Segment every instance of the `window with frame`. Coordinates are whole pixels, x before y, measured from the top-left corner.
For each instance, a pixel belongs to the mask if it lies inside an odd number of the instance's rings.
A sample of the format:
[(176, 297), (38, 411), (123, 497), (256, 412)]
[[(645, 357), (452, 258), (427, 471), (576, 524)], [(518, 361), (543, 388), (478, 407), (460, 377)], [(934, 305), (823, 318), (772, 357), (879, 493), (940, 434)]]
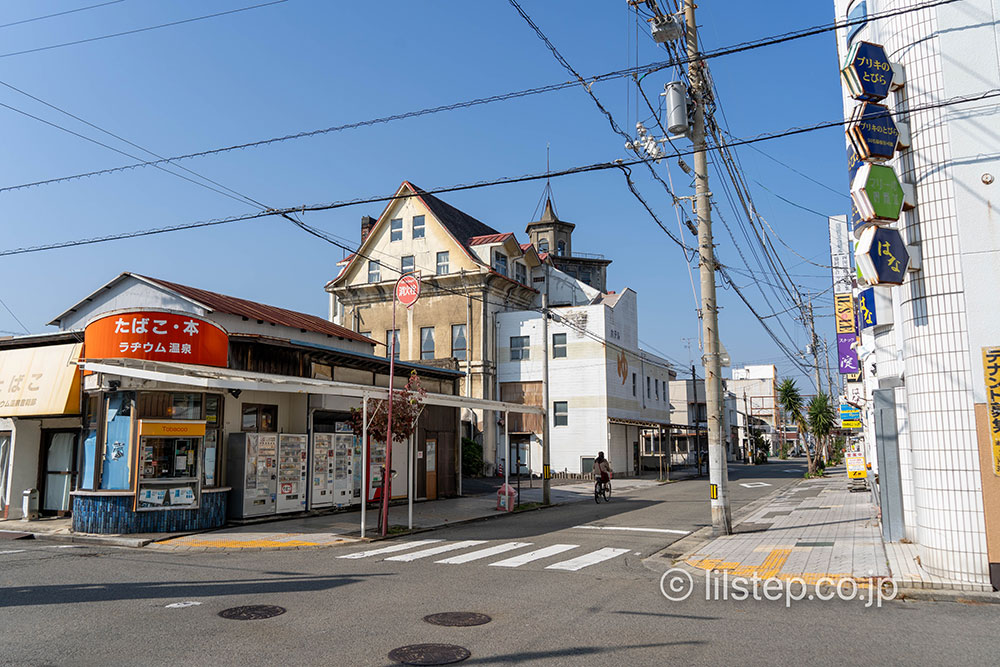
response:
[(402, 274), (406, 274), (413, 273), (415, 267), (415, 263), (414, 256), (411, 255), (407, 256), (402, 256), (401, 261), (401, 270)]
[(493, 267), (501, 276), (508, 276), (508, 259), (506, 255), (497, 251), (494, 256), (494, 263)]
[(420, 330), (420, 338), (421, 346), (420, 357), (422, 360), (435, 359), (434, 327), (422, 327)]
[(449, 273), (449, 251), (442, 251), (436, 253), (436, 275), (444, 275)]
[(651, 379), (648, 375), (646, 378), (647, 390), (647, 398), (651, 398)]
[(553, 403), (554, 426), (564, 426), (568, 425), (568, 402), (562, 401), (558, 401)]
[(557, 256), (565, 256), (565, 251), (566, 245), (564, 241), (558, 241), (557, 246)]
[(660, 396), (659, 385), (659, 381), (658, 379), (654, 379), (654, 383), (655, 395), (656, 400), (659, 400)]
[(510, 357), (511, 361), (520, 360), (526, 360), (530, 358), (530, 336), (512, 336), (510, 339)]
[(586, 269), (580, 270), (580, 280), (585, 283), (590, 284), (593, 276), (591, 271)]
[(538, 253), (547, 253), (549, 250), (549, 243), (547, 239), (540, 239), (538, 243)]
[(451, 326), (452, 344), (452, 349), (451, 356), (456, 359), (463, 361), (467, 359), (467, 349), (466, 324), (454, 324)]
[(425, 238), (425, 216), (423, 215), (413, 216), (412, 223), (412, 239)]
[(552, 358), (563, 358), (567, 357), (567, 333), (556, 333), (552, 335)]
[(527, 273), (527, 268), (523, 263), (517, 262), (515, 264), (515, 280), (523, 285), (528, 285)]
[(241, 409), (241, 430), (248, 432), (277, 432), (277, 417), (278, 409), (276, 405), (244, 404)]
[(368, 283), (376, 283), (381, 281), (380, 272), (380, 263), (376, 260), (369, 260), (368, 265)]
[(403, 231), (403, 219), (401, 218), (390, 219), (390, 242), (400, 241), (402, 239)]
[(632, 392), (633, 396), (637, 396), (637, 378), (636, 373), (632, 373)]
[[(400, 344), (399, 329), (394, 330), (386, 330), (385, 336), (386, 352), (387, 359), (393, 349), (395, 350), (393, 356), (396, 360), (400, 358)], [(394, 344), (394, 348), (389, 345)]]

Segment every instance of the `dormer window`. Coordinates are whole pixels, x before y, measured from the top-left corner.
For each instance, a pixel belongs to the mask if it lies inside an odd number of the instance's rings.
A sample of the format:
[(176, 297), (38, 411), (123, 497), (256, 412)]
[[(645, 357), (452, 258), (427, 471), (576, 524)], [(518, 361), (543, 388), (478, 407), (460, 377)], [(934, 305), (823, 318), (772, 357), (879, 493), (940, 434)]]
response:
[(505, 277), (508, 277), (508, 259), (506, 255), (497, 251), (494, 256), (494, 260), (493, 267), (496, 272)]

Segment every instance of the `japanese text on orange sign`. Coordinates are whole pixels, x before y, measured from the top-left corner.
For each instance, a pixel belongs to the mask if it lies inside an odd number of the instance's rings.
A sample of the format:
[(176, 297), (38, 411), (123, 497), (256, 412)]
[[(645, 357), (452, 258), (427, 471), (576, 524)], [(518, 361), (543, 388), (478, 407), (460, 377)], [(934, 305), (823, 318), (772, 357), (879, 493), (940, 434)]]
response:
[(1000, 347), (985, 347), (983, 351), (984, 375), (985, 381), (988, 419), (993, 456), (993, 470), (995, 475), (1000, 476)]
[(834, 297), (835, 307), (836, 333), (855, 333), (855, 323), (853, 297), (851, 294), (836, 294)]
[(226, 366), (228, 359), (228, 337), (225, 332), (213, 324), (187, 315), (163, 312), (131, 312), (106, 316), (89, 324), (85, 333), (85, 355), (89, 358), (136, 358), (160, 361), (169, 361), (203, 365)]

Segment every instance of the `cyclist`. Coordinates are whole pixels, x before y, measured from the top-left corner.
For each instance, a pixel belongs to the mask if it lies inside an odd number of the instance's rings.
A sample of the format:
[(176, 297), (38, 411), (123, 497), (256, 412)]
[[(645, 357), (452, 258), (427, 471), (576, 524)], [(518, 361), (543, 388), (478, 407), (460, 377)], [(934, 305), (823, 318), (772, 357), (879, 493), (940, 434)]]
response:
[(602, 451), (598, 453), (598, 455), (594, 462), (593, 469), (596, 481), (606, 484), (610, 481), (612, 470), (610, 463), (605, 457), (604, 452)]

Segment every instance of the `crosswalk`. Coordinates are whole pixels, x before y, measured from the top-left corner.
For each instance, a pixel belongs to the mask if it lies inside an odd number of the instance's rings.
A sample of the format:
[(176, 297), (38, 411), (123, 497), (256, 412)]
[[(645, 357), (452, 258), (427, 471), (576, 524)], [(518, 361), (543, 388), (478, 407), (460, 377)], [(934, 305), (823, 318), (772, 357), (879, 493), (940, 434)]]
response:
[[(493, 567), (506, 568), (517, 568), (533, 563), (543, 565), (544, 569), (573, 572), (617, 558), (629, 552), (628, 548), (605, 547), (582, 553), (580, 544), (553, 544), (532, 549), (534, 543), (516, 541), (491, 543), (487, 540), (465, 540), (449, 542), (441, 539), (421, 539), (342, 555), (340, 559), (368, 559), (399, 563), (406, 563), (427, 559), (436, 564), (455, 565), (477, 562)], [(561, 556), (570, 558), (553, 562), (547, 561)], [(434, 557), (450, 554), (440, 560)], [(508, 555), (498, 560), (491, 559)], [(449, 552), (462, 552), (453, 555)]]

